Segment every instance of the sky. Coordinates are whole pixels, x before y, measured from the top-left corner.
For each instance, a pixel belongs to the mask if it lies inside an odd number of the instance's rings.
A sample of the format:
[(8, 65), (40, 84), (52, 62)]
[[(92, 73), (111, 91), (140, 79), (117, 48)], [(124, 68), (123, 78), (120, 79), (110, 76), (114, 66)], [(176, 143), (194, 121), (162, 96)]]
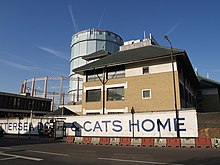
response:
[[(219, 8), (220, 4), (220, 0), (214, 0), (210, 1), (206, 0), (128, 0), (31, 0), (0, 0), (0, 92), (20, 93), (21, 83), (26, 79), (30, 79), (34, 77), (59, 77), (61, 76), (68, 77), (70, 68), (69, 64), (70, 54), (70, 46), (72, 35), (77, 32), (92, 28), (112, 31), (120, 35), (126, 41), (136, 39), (143, 39), (145, 30), (148, 35), (150, 32), (161, 46), (169, 46), (169, 43), (163, 39), (163, 35), (168, 35), (173, 47), (186, 50), (189, 57), (194, 68), (197, 68), (200, 75), (205, 76), (208, 74), (212, 80), (220, 81), (220, 41), (220, 12)], [(68, 82), (64, 87), (68, 91)]]

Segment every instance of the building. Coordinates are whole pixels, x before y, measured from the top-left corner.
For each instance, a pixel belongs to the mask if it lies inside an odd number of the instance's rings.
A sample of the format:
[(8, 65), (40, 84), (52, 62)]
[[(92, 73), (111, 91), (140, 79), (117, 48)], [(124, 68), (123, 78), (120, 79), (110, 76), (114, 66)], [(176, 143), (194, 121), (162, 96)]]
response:
[(0, 117), (21, 117), (33, 115), (37, 116), (41, 116), (47, 114), (49, 111), (50, 113), (51, 105), (51, 100), (49, 99), (42, 98), (36, 97), (32, 97), (28, 95), (23, 96), (25, 95), (14, 94), (10, 93), (0, 92)]
[(82, 77), (73, 71), (74, 69), (79, 67), (89, 62), (82, 58), (87, 55), (91, 54), (100, 50), (104, 50), (109, 52), (111, 54), (118, 52), (119, 48), (123, 43), (123, 39), (117, 34), (116, 33), (104, 30), (91, 29), (87, 29), (89, 30), (81, 31), (73, 35), (71, 45), (71, 49), (70, 70), (70, 76), (69, 74), (70, 79), (69, 88), (70, 86), (69, 93), (73, 95), (72, 100), (70, 101), (77, 102), (81, 100), (82, 82), (79, 78)]
[[(84, 76), (82, 106), (82, 110), (83, 114), (100, 114), (123, 113), (131, 112), (130, 111), (133, 106), (136, 112), (157, 111), (174, 110), (175, 106), (174, 91), (176, 91), (176, 99), (177, 109), (196, 108), (196, 94), (199, 83), (195, 73), (185, 50), (177, 49), (172, 49), (172, 51), (174, 62), (174, 69), (172, 71), (171, 54), (171, 49), (169, 48), (152, 44), (144, 44), (145, 40), (141, 43), (137, 43), (140, 45), (134, 47), (134, 45), (129, 46), (125, 49), (120, 51), (113, 55), (104, 57), (98, 60), (80, 67), (73, 70), (76, 73)], [(175, 75), (175, 89), (174, 89), (173, 76), (173, 71)]]
[(197, 97), (198, 107), (198, 111), (201, 112), (220, 112), (220, 83), (218, 82), (205, 77), (198, 75), (199, 84), (200, 86)]

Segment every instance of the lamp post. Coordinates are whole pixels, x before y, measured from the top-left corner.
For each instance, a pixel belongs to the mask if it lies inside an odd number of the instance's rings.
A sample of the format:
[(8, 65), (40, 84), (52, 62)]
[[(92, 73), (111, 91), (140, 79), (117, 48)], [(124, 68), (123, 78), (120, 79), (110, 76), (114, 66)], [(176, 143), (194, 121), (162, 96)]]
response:
[[(96, 74), (102, 84), (103, 91), (102, 102), (102, 112), (104, 116), (105, 114), (105, 96), (106, 92), (105, 94), (106, 90), (105, 92), (106, 83), (107, 83), (109, 79), (107, 77), (107, 67), (106, 65), (103, 69), (103, 73), (102, 76), (103, 76), (101, 80), (101, 78), (98, 74), (97, 72)], [(94, 68), (95, 73), (96, 71), (96, 69)]]
[(30, 140), (31, 136), (31, 132), (32, 122), (33, 114), (33, 110), (31, 110), (30, 116), (29, 129), (29, 137), (28, 137)]
[(164, 39), (168, 41), (170, 45), (171, 55), (172, 71), (173, 82), (174, 98), (174, 104), (176, 115), (176, 127), (177, 135), (178, 139), (180, 137), (179, 124), (179, 112), (177, 108), (177, 104), (176, 93), (176, 88), (175, 77), (174, 66), (173, 53), (173, 49), (172, 44), (168, 38), (167, 34), (166, 36), (165, 34)]
[(134, 139), (134, 115), (135, 111), (134, 107), (131, 108), (132, 120), (132, 136)]

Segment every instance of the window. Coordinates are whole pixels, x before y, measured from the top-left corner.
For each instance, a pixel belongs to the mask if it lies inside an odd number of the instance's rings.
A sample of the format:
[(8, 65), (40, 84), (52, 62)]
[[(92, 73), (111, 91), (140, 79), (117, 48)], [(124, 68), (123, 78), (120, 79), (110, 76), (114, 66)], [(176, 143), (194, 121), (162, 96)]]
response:
[[(87, 82), (98, 81), (99, 81), (99, 78), (100, 77), (101, 81), (103, 79), (103, 75), (101, 74), (99, 74), (97, 75), (98, 74), (93, 74), (91, 75), (87, 75)], [(98, 76), (99, 75), (100, 76), (99, 77)]]
[(125, 77), (125, 70), (122, 70), (118, 71), (108, 72), (108, 79), (121, 78)]
[(100, 113), (98, 112), (88, 112), (90, 113), (86, 113), (86, 115), (100, 115)]
[(101, 99), (101, 89), (96, 89), (92, 90), (87, 90), (86, 93), (86, 102), (91, 102), (100, 101)]
[(123, 114), (123, 112), (108, 112), (108, 114)]
[(18, 107), (16, 107), (17, 102), (17, 98), (15, 98), (17, 97), (13, 98), (13, 107), (14, 109)]
[(125, 77), (125, 66), (121, 65), (123, 66), (120, 66), (108, 68), (108, 70), (107, 73), (108, 71), (107, 77), (108, 79), (121, 78)]
[(143, 90), (142, 91), (142, 99), (150, 99), (151, 97), (151, 90), (149, 89), (145, 89)]
[(149, 72), (149, 66), (145, 66), (144, 68), (143, 66), (143, 74), (148, 74)]
[(110, 101), (120, 100), (124, 100), (124, 87), (117, 87), (113, 88), (108, 88), (107, 91), (107, 100)]
[(103, 70), (101, 69), (95, 69), (97, 70), (88, 71), (86, 74), (86, 81), (89, 82), (95, 81), (99, 81), (99, 77), (102, 81), (103, 77)]

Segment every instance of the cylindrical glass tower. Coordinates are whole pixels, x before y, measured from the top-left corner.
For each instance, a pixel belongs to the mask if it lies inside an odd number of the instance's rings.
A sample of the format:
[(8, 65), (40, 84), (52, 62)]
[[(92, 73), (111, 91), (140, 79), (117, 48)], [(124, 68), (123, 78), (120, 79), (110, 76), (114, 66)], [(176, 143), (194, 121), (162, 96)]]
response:
[(89, 29), (89, 30), (82, 31), (77, 33), (73, 35), (71, 45), (71, 50), (70, 69), (70, 73), (69, 78), (70, 76), (69, 90), (69, 94), (72, 94), (73, 97), (70, 101), (76, 102), (80, 100), (81, 100), (82, 94), (82, 81), (78, 82), (77, 80), (82, 77), (79, 75), (72, 72), (72, 70), (86, 64), (86, 62), (82, 57), (98, 51), (103, 50), (107, 51), (112, 54), (118, 52), (120, 46), (123, 45), (123, 39), (117, 34), (116, 33), (104, 30)]

